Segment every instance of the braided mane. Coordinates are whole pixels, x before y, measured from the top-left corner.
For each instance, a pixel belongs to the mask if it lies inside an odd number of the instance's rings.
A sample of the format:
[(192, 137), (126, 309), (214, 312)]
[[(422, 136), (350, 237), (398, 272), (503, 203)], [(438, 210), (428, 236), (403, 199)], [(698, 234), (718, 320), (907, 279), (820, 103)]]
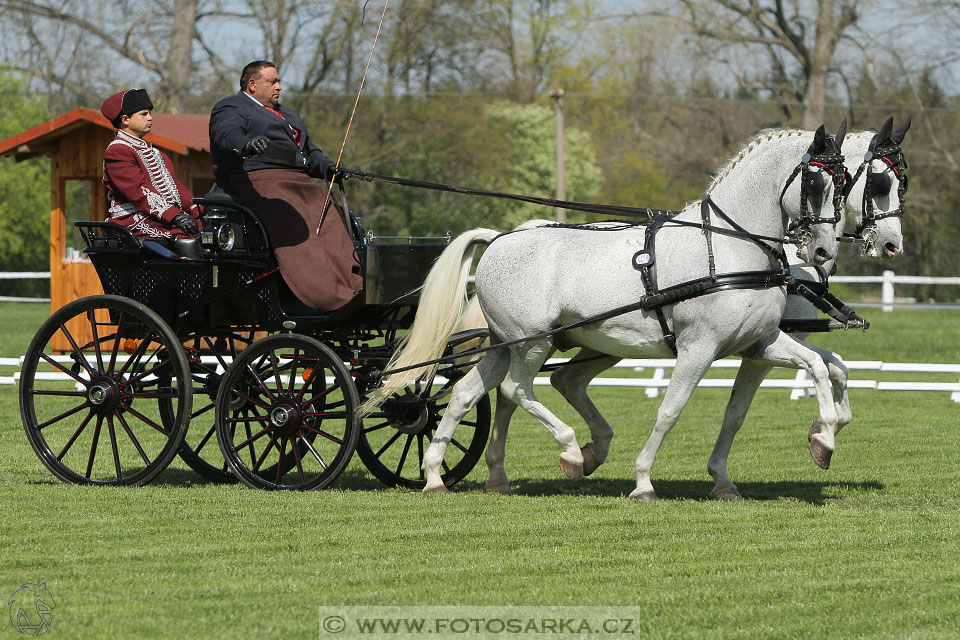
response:
[(767, 130), (760, 133), (747, 144), (720, 169), (715, 176), (707, 189), (707, 193), (711, 192), (723, 178), (727, 176), (739, 162), (761, 144), (769, 140), (778, 139), (788, 136), (797, 136), (806, 134), (810, 132), (797, 129), (777, 129), (773, 130)]

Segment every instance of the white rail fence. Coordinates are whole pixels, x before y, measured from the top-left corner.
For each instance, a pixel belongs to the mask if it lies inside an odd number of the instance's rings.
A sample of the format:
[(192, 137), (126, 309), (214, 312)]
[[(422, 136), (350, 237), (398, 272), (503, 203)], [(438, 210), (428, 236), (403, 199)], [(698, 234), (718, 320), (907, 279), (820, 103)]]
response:
[[(851, 377), (848, 388), (884, 391), (926, 391), (949, 393), (953, 402), (960, 403), (960, 364), (896, 363), (889, 363), (878, 361), (849, 361), (845, 363), (851, 371), (874, 371), (888, 373), (934, 374), (940, 377), (952, 376), (958, 382), (926, 381), (907, 381), (864, 379)], [(675, 364), (675, 359), (624, 359), (615, 368), (630, 369), (635, 373), (650, 373), (644, 377), (598, 377), (591, 382), (591, 386), (644, 387), (647, 397), (654, 398), (671, 382), (669, 375)], [(793, 378), (767, 378), (761, 384), (762, 389), (788, 389), (793, 400), (813, 393), (813, 383), (804, 370), (799, 370)], [(15, 358), (0, 358), (0, 384), (12, 385), (19, 383), (20, 371), (24, 357)], [(733, 388), (734, 377), (710, 377), (702, 380), (698, 386), (706, 388)], [(714, 363), (713, 370), (735, 370), (740, 366), (740, 360), (721, 360)], [(72, 381), (66, 374), (51, 371), (38, 373), (37, 377), (46, 380)], [(549, 377), (543, 376), (535, 378), (536, 385), (549, 385)], [(56, 360), (68, 363), (72, 362), (68, 356), (56, 356)], [(563, 363), (567, 359), (550, 359), (547, 364)], [(215, 367), (217, 361), (212, 357), (203, 359)]]
[[(0, 272), (0, 280), (33, 279), (50, 279), (50, 272)], [(50, 298), (34, 298), (10, 296), (0, 296), (0, 302), (49, 302)]]
[[(881, 284), (881, 307), (883, 311), (888, 312), (893, 311), (895, 304), (904, 305), (904, 303), (896, 303), (895, 292), (895, 285), (921, 284), (934, 285), (949, 285), (960, 286), (960, 277), (936, 277), (897, 275), (894, 271), (886, 270), (879, 276), (833, 276), (830, 281), (838, 283), (861, 284)], [(25, 279), (49, 279), (50, 272), (0, 272), (0, 280)], [(49, 302), (49, 298), (29, 298), (0, 296), (0, 301), (45, 302)], [(922, 303), (905, 303), (908, 306), (930, 306)]]

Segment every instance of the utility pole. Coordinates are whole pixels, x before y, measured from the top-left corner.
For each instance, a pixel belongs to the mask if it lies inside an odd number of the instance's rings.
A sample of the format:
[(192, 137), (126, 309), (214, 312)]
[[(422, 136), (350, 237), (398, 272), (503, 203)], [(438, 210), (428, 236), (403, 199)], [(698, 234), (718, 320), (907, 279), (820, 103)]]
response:
[[(565, 187), (565, 163), (563, 97), (564, 92), (561, 88), (551, 91), (551, 97), (555, 99), (556, 141), (556, 155), (557, 175), (556, 194), (555, 199), (560, 200), (566, 200)], [(564, 208), (556, 207), (556, 220), (561, 223), (566, 223), (566, 214)]]

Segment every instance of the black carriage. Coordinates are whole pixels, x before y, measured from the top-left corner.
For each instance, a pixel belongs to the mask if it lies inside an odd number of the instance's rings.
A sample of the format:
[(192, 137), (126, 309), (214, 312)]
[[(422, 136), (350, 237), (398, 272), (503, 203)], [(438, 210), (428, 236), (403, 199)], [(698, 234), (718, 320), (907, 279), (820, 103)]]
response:
[[(442, 367), (433, 381), (410, 387), (361, 421), (355, 410), (376, 383), (402, 332), (413, 322), (421, 281), (450, 238), (379, 238), (364, 233), (356, 217), (349, 215), (364, 276), (363, 291), (336, 312), (320, 313), (303, 305), (284, 284), (263, 227), (254, 212), (228, 198), (197, 199), (205, 207), (202, 249), (189, 259), (110, 222), (76, 222), (106, 295), (84, 298), (61, 307), (39, 330), (27, 352), (21, 373), (20, 408), (28, 439), (43, 463), (62, 481), (80, 484), (139, 485), (151, 481), (178, 454), (196, 471), (215, 482), (239, 479), (251, 487), (274, 489), (313, 489), (327, 487), (345, 469), (355, 450), (372, 473), (387, 485), (423, 486), (420, 463), (459, 371)], [(462, 479), (475, 465), (485, 446), (490, 426), (490, 402), (486, 397), (462, 423), (472, 427), (469, 440), (453, 443), (458, 454), (443, 476), (448, 486)], [(450, 347), (477, 336), (467, 333), (451, 341)]]

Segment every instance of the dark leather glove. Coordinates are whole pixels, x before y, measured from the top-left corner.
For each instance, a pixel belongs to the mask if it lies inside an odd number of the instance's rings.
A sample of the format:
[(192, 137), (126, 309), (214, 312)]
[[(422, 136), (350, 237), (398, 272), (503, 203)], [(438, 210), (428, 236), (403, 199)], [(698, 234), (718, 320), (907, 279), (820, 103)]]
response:
[(342, 163), (338, 168), (335, 164), (331, 164), (325, 168), (325, 177), (328, 182), (342, 182), (350, 177), (349, 171)]
[(261, 135), (253, 138), (246, 143), (243, 148), (241, 154), (244, 157), (248, 157), (261, 154), (267, 149), (268, 143), (269, 141), (267, 137)]
[(186, 213), (182, 212), (174, 216), (173, 223), (189, 235), (194, 236), (198, 234), (199, 228), (196, 220)]

